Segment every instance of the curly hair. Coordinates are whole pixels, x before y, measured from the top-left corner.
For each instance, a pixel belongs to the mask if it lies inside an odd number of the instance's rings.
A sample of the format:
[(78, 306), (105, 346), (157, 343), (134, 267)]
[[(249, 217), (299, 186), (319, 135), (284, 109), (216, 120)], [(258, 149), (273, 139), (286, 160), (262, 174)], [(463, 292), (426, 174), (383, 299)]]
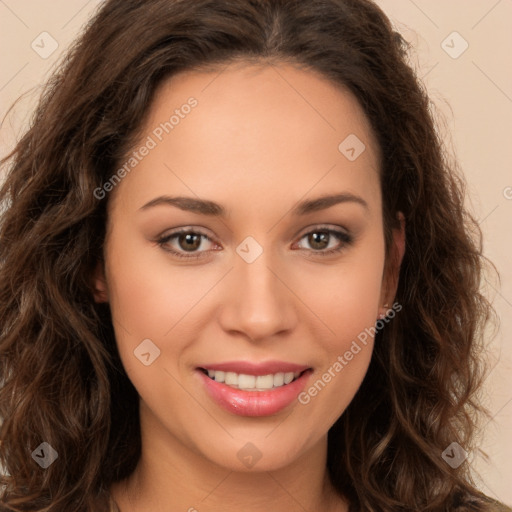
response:
[[(292, 63), (349, 89), (355, 95), (372, 125), (381, 149), (380, 175), (387, 257), (398, 211), (406, 218), (406, 247), (395, 300), (403, 307), (399, 315), (377, 334), (369, 371), (351, 404), (328, 432), (328, 470), (335, 488), (350, 501), (352, 511), (491, 511), (501, 507), (478, 491), (466, 463), (453, 470), (440, 455), (453, 441), (471, 451), (478, 417), (484, 410), (477, 400), (484, 370), (481, 360), (485, 327), (495, 312), (479, 290), (487, 261), (482, 254), (481, 232), (474, 218), (464, 207), (464, 182), (456, 165), (450, 164), (435, 126), (430, 100), (407, 61), (408, 46), (379, 8), (369, 0), (143, 0), (107, 0), (91, 20), (48, 83), (27, 132), (3, 162), (8, 172), (0, 193), (3, 212), (0, 230), (0, 461), (2, 467), (0, 509), (6, 511), (87, 512), (108, 510), (109, 486), (133, 473), (141, 453), (138, 394), (125, 373), (118, 354), (109, 306), (93, 300), (92, 271), (102, 260), (109, 198), (101, 199), (93, 192), (109, 180), (136, 138), (160, 83), (182, 70), (219, 69), (231, 62)], [(29, 454), (44, 440), (58, 451), (59, 463), (40, 471)]]

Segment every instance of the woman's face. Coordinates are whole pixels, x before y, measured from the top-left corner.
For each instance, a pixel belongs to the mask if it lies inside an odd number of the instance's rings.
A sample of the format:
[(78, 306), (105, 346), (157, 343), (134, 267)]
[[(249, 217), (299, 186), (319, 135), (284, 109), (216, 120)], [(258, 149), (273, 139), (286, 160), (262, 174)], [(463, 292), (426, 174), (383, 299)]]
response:
[(354, 97), (314, 74), (286, 65), (261, 67), (232, 65), (219, 72), (188, 72), (175, 76), (158, 90), (139, 144), (133, 148), (110, 193), (109, 222), (105, 250), (105, 278), (97, 275), (97, 300), (109, 300), (117, 341), (124, 368), (139, 393), (142, 434), (145, 445), (160, 453), (171, 448), (234, 470), (276, 469), (325, 446), (327, 431), (350, 403), (365, 376), (374, 344), (370, 332), (385, 304), (391, 304), (395, 292), (384, 287), (385, 252), (376, 142), (369, 124)]

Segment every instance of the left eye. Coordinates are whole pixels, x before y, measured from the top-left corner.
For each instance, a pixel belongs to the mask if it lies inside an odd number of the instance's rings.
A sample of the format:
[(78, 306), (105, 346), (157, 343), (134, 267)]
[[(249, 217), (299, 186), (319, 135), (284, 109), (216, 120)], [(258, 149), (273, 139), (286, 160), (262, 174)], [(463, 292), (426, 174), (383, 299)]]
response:
[[(300, 240), (306, 239), (312, 249), (306, 249), (321, 255), (332, 254), (332, 253), (341, 251), (344, 247), (352, 242), (352, 237), (347, 233), (327, 228), (322, 228), (311, 231), (302, 236)], [(338, 240), (338, 244), (331, 245), (330, 242), (333, 241), (333, 238)]]
[[(211, 252), (219, 249), (201, 250), (204, 241), (208, 241), (212, 244), (215, 244), (208, 235), (199, 231), (187, 230), (182, 230), (164, 236), (157, 240), (158, 245), (175, 256), (181, 258), (197, 258), (202, 257), (204, 253)], [(352, 237), (348, 234), (344, 232), (328, 228), (318, 228), (305, 234), (300, 238), (298, 243), (305, 239), (311, 248), (303, 248), (307, 251), (322, 256), (328, 255), (342, 251), (345, 246), (352, 243)], [(338, 243), (333, 246), (330, 242), (334, 239), (337, 239)]]

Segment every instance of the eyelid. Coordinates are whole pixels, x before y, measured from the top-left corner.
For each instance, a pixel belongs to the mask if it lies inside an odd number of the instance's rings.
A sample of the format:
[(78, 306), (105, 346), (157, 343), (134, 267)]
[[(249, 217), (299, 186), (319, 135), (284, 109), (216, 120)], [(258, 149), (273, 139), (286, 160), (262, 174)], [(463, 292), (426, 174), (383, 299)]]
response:
[(308, 249), (304, 249), (305, 251), (314, 256), (321, 256), (319, 257), (331, 256), (335, 254), (340, 254), (348, 246), (353, 244), (354, 240), (354, 236), (345, 228), (338, 226), (333, 227), (332, 225), (324, 224), (315, 225), (309, 226), (297, 236), (297, 243), (309, 234), (319, 232), (327, 232), (331, 237), (333, 236), (338, 239), (339, 243), (336, 247), (328, 249), (318, 250)]
[(319, 223), (321, 224), (313, 224), (302, 229), (293, 237), (296, 238), (301, 238), (308, 234), (312, 232), (319, 231), (329, 231), (343, 233), (349, 235), (350, 231), (342, 226), (330, 224), (325, 224)]
[[(171, 240), (181, 234), (195, 234), (204, 237), (214, 244), (221, 245), (217, 242), (201, 228), (193, 226), (185, 226), (168, 231), (156, 238), (155, 242), (168, 252), (180, 258), (191, 260), (208, 257), (208, 254), (217, 250), (193, 251), (195, 252), (177, 251), (163, 246)], [(342, 247), (321, 250), (303, 249), (311, 254), (321, 256), (326, 256), (341, 252), (346, 246), (351, 244), (354, 238), (347, 229), (340, 226), (335, 226), (327, 224), (315, 224), (305, 228), (297, 235), (293, 238), (298, 242), (311, 233), (324, 231), (338, 238)]]
[(187, 253), (186, 251), (178, 251), (174, 249), (164, 247), (170, 240), (182, 234), (195, 234), (207, 239), (214, 244), (220, 245), (207, 233), (201, 228), (193, 226), (186, 226), (184, 227), (176, 228), (156, 237), (155, 242), (165, 250), (179, 258), (190, 259), (204, 258), (204, 254), (213, 252), (213, 250), (199, 251), (191, 252)]

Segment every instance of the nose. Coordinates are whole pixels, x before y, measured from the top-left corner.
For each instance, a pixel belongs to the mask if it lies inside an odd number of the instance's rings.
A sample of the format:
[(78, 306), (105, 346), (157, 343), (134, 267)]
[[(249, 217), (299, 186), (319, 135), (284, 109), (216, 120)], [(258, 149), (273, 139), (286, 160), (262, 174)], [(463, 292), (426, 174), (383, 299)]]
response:
[(235, 266), (224, 284), (225, 288), (220, 314), (218, 318), (222, 328), (231, 334), (242, 334), (253, 342), (266, 340), (293, 330), (298, 321), (297, 306), (298, 301), (287, 282), (291, 279), (289, 272), (282, 271), (269, 257), (265, 251), (254, 262), (248, 263), (240, 258), (235, 262)]

